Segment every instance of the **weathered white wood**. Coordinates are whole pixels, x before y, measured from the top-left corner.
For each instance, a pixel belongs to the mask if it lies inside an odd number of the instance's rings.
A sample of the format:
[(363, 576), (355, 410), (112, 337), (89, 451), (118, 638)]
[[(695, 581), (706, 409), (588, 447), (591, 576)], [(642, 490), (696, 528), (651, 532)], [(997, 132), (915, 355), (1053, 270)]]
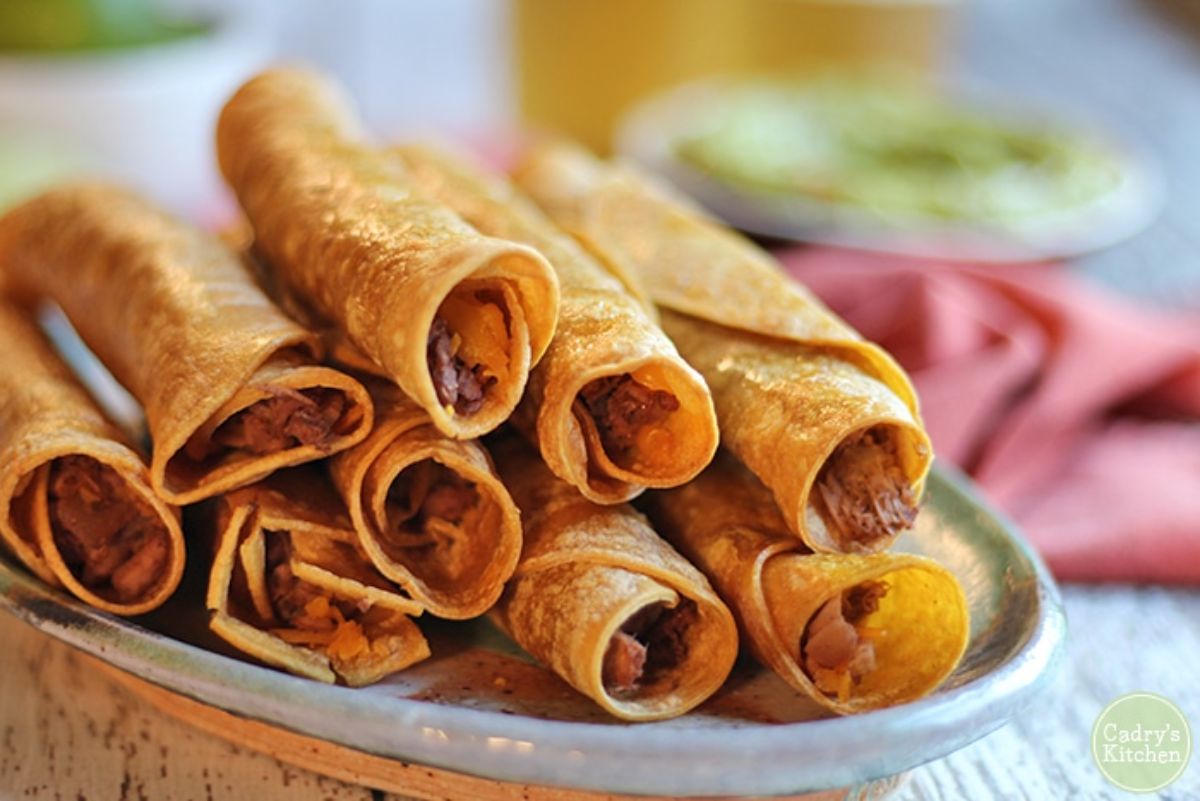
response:
[(39, 633), (6, 614), (0, 615), (0, 799), (32, 798), (59, 801), (137, 801), (171, 799), (207, 801), (236, 798), (356, 801), (372, 801), (372, 792), (288, 766), (203, 733), (161, 713), (117, 685), (70, 648)]
[[(118, 685), (70, 649), (0, 613), (0, 799), (23, 798), (104, 801), (108, 799), (251, 799), (274, 801), (404, 799), (389, 795), (322, 777), (232, 745), (178, 721)], [(1069, 653), (1053, 692), (1019, 720), (963, 751), (914, 771), (909, 784), (895, 795), (896, 801), (948, 801), (994, 799), (1117, 799), (1129, 797), (1105, 784), (1089, 756), (1090, 728), (1102, 707), (1119, 694), (1139, 689), (1154, 691), (1176, 700), (1200, 735), (1200, 591), (1115, 588), (1068, 588), (1066, 595), (1071, 634)], [(1173, 801), (1200, 799), (1200, 757), (1195, 757), (1180, 781), (1159, 797)]]
[[(475, 801), (629, 801), (630, 796), (494, 781), (423, 765), (379, 757), (230, 714), (163, 689), (116, 669), (97, 663), (114, 680), (157, 708), (204, 731), (288, 763), (354, 784), (364, 784), (409, 795), (421, 801), (441, 801), (447, 798), (471, 799)], [(779, 801), (844, 801), (847, 791), (843, 789), (810, 793), (799, 796), (780, 797)], [(902, 775), (873, 783), (871, 791), (882, 795), (903, 781)], [(638, 801), (671, 801), (661, 796), (637, 796)]]
[[(1200, 592), (1186, 590), (1071, 587), (1065, 591), (1069, 630), (1068, 655), (1052, 693), (1017, 721), (968, 748), (914, 772), (908, 786), (898, 794), (897, 801), (956, 801), (960, 799), (1114, 799), (1131, 797), (1107, 784), (1090, 758), (1090, 730), (1101, 710), (1117, 696), (1139, 689), (1171, 697), (1189, 719), (1195, 740), (1200, 730)], [(1158, 797), (1175, 801), (1200, 800), (1200, 758), (1194, 757), (1181, 779)]]

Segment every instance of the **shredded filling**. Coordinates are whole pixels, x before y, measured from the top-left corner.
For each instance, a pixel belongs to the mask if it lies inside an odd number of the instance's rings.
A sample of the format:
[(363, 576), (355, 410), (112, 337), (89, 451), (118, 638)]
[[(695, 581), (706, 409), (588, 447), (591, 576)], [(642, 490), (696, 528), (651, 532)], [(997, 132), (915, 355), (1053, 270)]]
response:
[(107, 583), (118, 602), (131, 602), (141, 597), (157, 583), (166, 567), (169, 557), (169, 537), (161, 521), (150, 506), (132, 490), (116, 471), (89, 457), (69, 456), (54, 460), (50, 469), (48, 494), (50, 521), (55, 541), (67, 566), (82, 584), (92, 589), (102, 589)]
[(842, 543), (853, 550), (853, 546), (869, 546), (873, 541), (889, 538), (911, 527), (917, 516), (918, 506), (917, 498), (901, 467), (893, 437), (886, 429), (872, 428), (843, 442), (826, 463), (817, 479), (816, 487), (823, 515)]
[(652, 389), (640, 383), (628, 373), (604, 377), (590, 382), (578, 394), (596, 424), (604, 448), (611, 456), (625, 457), (640, 444), (639, 435), (667, 419), (671, 413), (679, 409), (680, 403), (673, 394), (665, 390)]
[(457, 413), (466, 415), (474, 413), (482, 406), (486, 384), (480, 365), (468, 366), (458, 354), (457, 337), (451, 331), (445, 320), (438, 316), (431, 327), (427, 344), (427, 361), (438, 399), (442, 404), (452, 407)]
[(299, 391), (283, 387), (270, 387), (271, 396), (255, 403), (231, 417), (219, 426), (212, 437), (213, 444), (231, 449), (242, 450), (258, 455), (272, 453), (300, 446), (310, 445), (326, 450), (336, 433), (336, 428), (345, 411), (346, 399), (341, 391), (321, 388), (308, 389)]
[(481, 496), (475, 484), (443, 465), (428, 460), (406, 469), (392, 485), (388, 493), (389, 519), (395, 521), (396, 534), (406, 535), (403, 545), (410, 547), (423, 547), (429, 545), (452, 545), (462, 539), (464, 530), (481, 511)]
[(811, 619), (806, 627), (801, 644), (803, 667), (818, 688), (827, 695), (835, 695), (843, 702), (849, 698), (852, 687), (877, 667), (873, 639), (880, 634), (877, 630), (864, 625), (864, 620), (878, 609), (880, 601), (888, 591), (887, 583), (879, 581), (866, 581), (847, 590), (824, 604)]
[(694, 602), (685, 600), (673, 609), (660, 603), (647, 606), (631, 616), (613, 636), (605, 653), (602, 671), (602, 680), (606, 690), (615, 695), (628, 695), (660, 677), (684, 660), (688, 652), (687, 631), (699, 615)]
[(444, 300), (427, 337), (427, 363), (439, 402), (462, 415), (473, 414), (482, 407), (488, 389), (506, 376), (509, 368), (509, 317), (502, 296), (495, 291), (481, 290), (468, 294), (453, 294)]
[(277, 532), (266, 532), (267, 588), (275, 614), (288, 627), (271, 629), (271, 633), (289, 643), (323, 650), (331, 659), (347, 661), (371, 652), (371, 643), (358, 618), (370, 608), (365, 600), (357, 604), (334, 597), (312, 584), (296, 577), (290, 566), (291, 546), (288, 535)]

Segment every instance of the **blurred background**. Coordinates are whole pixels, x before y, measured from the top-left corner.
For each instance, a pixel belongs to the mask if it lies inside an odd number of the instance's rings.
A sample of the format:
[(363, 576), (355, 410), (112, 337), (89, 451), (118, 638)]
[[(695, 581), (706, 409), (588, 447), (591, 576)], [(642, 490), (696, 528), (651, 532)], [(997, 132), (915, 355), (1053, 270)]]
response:
[[(335, 4), (311, 0), (6, 0), (0, 4), (0, 156), (6, 194), (64, 167), (97, 167), (128, 176), (184, 212), (203, 213), (220, 191), (208, 139), (221, 100), (256, 67), (277, 59), (307, 62), (338, 76), (357, 100), (368, 125), (380, 136), (435, 132), (495, 139), (532, 125), (560, 129), (599, 149), (610, 149), (620, 117), (635, 102), (676, 83), (714, 74), (776, 70), (813, 71), (829, 65), (882, 64), (958, 86), (981, 87), (992, 96), (1080, 121), (1138, 147), (1139, 157), (1169, 165), (1171, 202), (1156, 226), (1154, 247), (1118, 247), (1089, 259), (1089, 270), (1118, 284), (1131, 273), (1145, 273), (1125, 288), (1178, 305), (1200, 298), (1200, 275), (1165, 257), (1165, 251), (1190, 246), (1189, 211), (1200, 206), (1200, 160), (1191, 153), (1200, 110), (1200, 6), (1190, 0), (846, 0), (596, 0), (566, 3), (549, 0), (347, 0)], [(1148, 208), (1133, 210), (1135, 228), (1147, 224)]]
[[(0, 0), (0, 207), (63, 175), (82, 171), (117, 176), (204, 225), (219, 226), (234, 213), (215, 169), (211, 135), (220, 104), (250, 73), (273, 61), (305, 62), (341, 80), (379, 141), (408, 136), (448, 136), (496, 157), (535, 131), (554, 131), (658, 170), (779, 253), (782, 263), (860, 329), (892, 350), (915, 376), (939, 454), (967, 470), (1028, 530), (1063, 578), (1200, 581), (1200, 186), (1200, 3), (1180, 0), (381, 0)], [(1144, 563), (1123, 558), (1135, 540), (1156, 554)]]

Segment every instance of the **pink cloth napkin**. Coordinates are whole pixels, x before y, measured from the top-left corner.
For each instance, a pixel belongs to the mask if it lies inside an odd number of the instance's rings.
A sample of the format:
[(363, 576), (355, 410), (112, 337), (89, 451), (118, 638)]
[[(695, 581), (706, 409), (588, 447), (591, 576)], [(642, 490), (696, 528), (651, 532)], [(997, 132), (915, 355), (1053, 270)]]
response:
[(787, 268), (865, 335), (887, 348), (910, 371), (921, 398), (923, 415), (939, 456), (967, 469), (991, 499), (1018, 522), (1061, 579), (1200, 583), (1200, 314), (1190, 318), (1137, 306), (1051, 264), (992, 266), (935, 263), (828, 248), (802, 248), (780, 254)]

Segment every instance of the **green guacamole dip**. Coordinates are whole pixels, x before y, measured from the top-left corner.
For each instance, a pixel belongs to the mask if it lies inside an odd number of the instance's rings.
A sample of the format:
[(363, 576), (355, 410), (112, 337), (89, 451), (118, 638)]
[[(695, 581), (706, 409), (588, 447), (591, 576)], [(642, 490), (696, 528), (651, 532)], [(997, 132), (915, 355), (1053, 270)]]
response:
[(857, 207), (879, 216), (898, 219), (929, 218), (950, 221), (1005, 224), (1065, 210), (1091, 202), (1114, 188), (1121, 181), (1114, 155), (1107, 149), (1072, 132), (1029, 123), (1017, 123), (944, 100), (913, 82), (841, 75), (801, 81), (751, 81), (733, 88), (698, 128), (703, 131), (676, 143), (677, 155), (691, 165), (739, 188)]

